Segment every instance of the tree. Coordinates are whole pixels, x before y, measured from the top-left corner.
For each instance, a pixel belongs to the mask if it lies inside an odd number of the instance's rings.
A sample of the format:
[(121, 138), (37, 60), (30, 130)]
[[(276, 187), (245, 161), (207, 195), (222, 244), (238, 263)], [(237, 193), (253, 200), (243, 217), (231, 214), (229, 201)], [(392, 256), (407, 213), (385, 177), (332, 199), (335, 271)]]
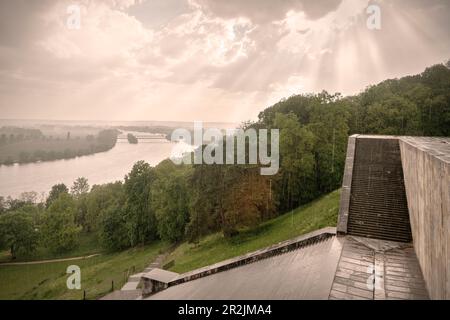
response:
[(87, 179), (83, 177), (80, 177), (76, 179), (71, 188), (71, 194), (76, 198), (80, 197), (80, 196), (88, 193), (90, 188), (89, 184)]
[(186, 225), (189, 219), (189, 192), (187, 182), (187, 175), (190, 173), (183, 167), (178, 167), (171, 163), (170, 164), (162, 163), (154, 169), (158, 172), (162, 165), (168, 165), (172, 167), (172, 170), (159, 174), (157, 179), (154, 183), (151, 192), (152, 209), (154, 210), (157, 222), (157, 226), (158, 234), (163, 240), (167, 240), (171, 242), (178, 242), (184, 237)]
[(312, 151), (314, 155), (315, 167), (315, 182), (318, 194), (328, 193), (340, 187), (343, 173), (346, 154), (349, 127), (348, 123), (352, 121), (351, 116), (351, 107), (347, 100), (342, 100), (319, 105), (312, 111), (311, 122), (306, 128), (310, 130), (314, 135), (314, 145)]
[(36, 204), (38, 200), (38, 193), (34, 191), (30, 191), (32, 192), (25, 192), (21, 193), (20, 197), (20, 201), (22, 201), (29, 204)]
[(281, 178), (278, 182), (277, 194), (278, 194), (281, 211), (287, 211), (311, 200), (318, 194), (315, 173), (314, 145), (316, 140), (315, 136), (310, 130), (299, 123), (296, 116), (292, 113), (285, 115), (278, 112), (275, 117), (274, 126), (280, 129), (280, 172)]
[(156, 238), (157, 236), (157, 229), (155, 215), (151, 208), (150, 199), (150, 192), (154, 178), (155, 178), (151, 166), (143, 161), (138, 161), (133, 167), (130, 173), (125, 178), (125, 183), (124, 183), (126, 199), (127, 199), (125, 208), (127, 217), (127, 224), (131, 245), (144, 244)]
[(103, 247), (111, 251), (115, 251), (122, 250), (129, 247), (130, 243), (127, 231), (125, 216), (121, 207), (114, 207), (112, 206), (107, 208), (105, 212), (102, 216), (102, 219), (100, 236)]
[(4, 197), (0, 196), (0, 214), (4, 213), (4, 211), (5, 213), (7, 209), (6, 204)]
[(30, 253), (35, 250), (38, 242), (38, 233), (35, 228), (32, 218), (24, 213), (9, 212), (0, 216), (0, 247), (9, 247), (12, 259), (16, 259), (17, 255)]
[(7, 139), (8, 141), (6, 134), (4, 134), (4, 133), (0, 135), (0, 145), (4, 145), (7, 144)]
[(62, 183), (61, 184), (57, 184), (53, 186), (46, 201), (46, 208), (49, 208), (53, 201), (54, 201), (59, 198), (60, 195), (65, 193), (66, 194), (70, 193), (66, 185)]
[(68, 251), (76, 247), (79, 232), (81, 231), (81, 227), (77, 226), (75, 222), (76, 205), (72, 197), (68, 193), (62, 192), (56, 200), (54, 200), (44, 214), (41, 228), (43, 244), (53, 252), (60, 253)]
[(124, 211), (125, 196), (122, 182), (116, 182), (103, 185), (94, 185), (90, 193), (89, 193), (78, 200), (79, 208), (79, 216), (77, 219), (83, 227), (84, 230), (88, 232), (97, 231), (101, 229), (101, 224), (105, 214), (115, 210)]
[(127, 138), (129, 143), (132, 144), (136, 144), (138, 143), (138, 139), (133, 134), (129, 133), (128, 132)]
[(7, 211), (17, 211), (23, 207), (29, 205), (29, 203), (20, 199), (15, 199), (9, 196), (8, 196), (6, 200), (6, 207)]
[(218, 231), (220, 227), (220, 203), (221, 198), (220, 191), (223, 190), (223, 185), (218, 183), (222, 177), (221, 166), (215, 165), (208, 165), (200, 164), (195, 166), (191, 177), (188, 181), (191, 191), (189, 206), (189, 210), (190, 216), (188, 225), (186, 227), (186, 232), (187, 240), (192, 243), (197, 243), (201, 236), (205, 235), (210, 232)]
[(266, 219), (273, 217), (274, 209), (274, 201), (271, 190), (271, 177), (260, 175), (259, 168), (250, 166), (229, 167), (225, 176), (225, 183), (228, 189), (223, 194), (223, 212), (221, 215), (221, 229), (225, 237), (229, 237), (238, 233), (240, 228), (247, 227), (254, 227)]

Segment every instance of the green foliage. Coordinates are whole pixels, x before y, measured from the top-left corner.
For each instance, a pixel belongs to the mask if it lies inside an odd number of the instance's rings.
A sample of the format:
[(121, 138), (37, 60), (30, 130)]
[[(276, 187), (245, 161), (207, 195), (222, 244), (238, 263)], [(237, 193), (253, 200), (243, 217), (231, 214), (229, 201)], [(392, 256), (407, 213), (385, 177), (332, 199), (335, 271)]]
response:
[(80, 217), (81, 224), (86, 232), (97, 231), (101, 228), (101, 222), (105, 213), (106, 212), (117, 208), (123, 211), (123, 208), (125, 200), (123, 185), (121, 182), (116, 182), (103, 185), (95, 185), (89, 194), (88, 194), (79, 201), (84, 203), (84, 207), (79, 210), (80, 214), (84, 214), (83, 218)]
[(133, 247), (138, 244), (144, 244), (157, 238), (157, 230), (155, 214), (151, 208), (150, 197), (151, 186), (155, 178), (154, 172), (153, 171), (149, 164), (139, 160), (133, 167), (130, 173), (126, 176), (124, 185), (125, 189), (126, 201), (125, 208), (128, 233), (130, 239), (130, 243)]
[(177, 166), (168, 159), (157, 166), (154, 170), (157, 176), (151, 190), (151, 203), (156, 217), (158, 234), (161, 239), (173, 242), (177, 242), (183, 239), (185, 232), (185, 228), (189, 219), (189, 189), (188, 180), (191, 172), (189, 168), (185, 166)]
[(121, 207), (108, 206), (102, 216), (101, 227), (101, 242), (104, 248), (110, 251), (117, 251), (122, 250), (129, 247), (130, 243), (128, 235), (125, 217)]
[(32, 218), (24, 212), (11, 212), (0, 215), (0, 248), (9, 248), (12, 259), (15, 259), (17, 255), (30, 253), (35, 250), (38, 242), (38, 234), (35, 228), (35, 224)]
[(371, 86), (357, 96), (343, 98), (340, 94), (331, 95), (326, 92), (316, 94), (296, 95), (281, 101), (260, 113), (258, 122), (249, 126), (256, 128), (280, 128), (280, 151), (281, 163), (274, 187), (278, 212), (286, 212), (292, 208), (310, 201), (320, 195), (334, 190), (340, 186), (344, 169), (348, 135), (356, 133), (372, 134), (446, 136), (450, 136), (450, 69), (443, 65), (437, 65), (427, 69), (420, 75), (385, 81), (375, 86)]
[(237, 233), (239, 228), (256, 224), (272, 216), (274, 200), (271, 195), (271, 177), (261, 176), (257, 165), (236, 165), (232, 166), (218, 165), (208, 165), (203, 164), (194, 166), (194, 170), (189, 182), (191, 189), (190, 214), (190, 221), (186, 228), (188, 241), (195, 242), (202, 236), (211, 232), (221, 230), (225, 236), (231, 236)]
[(272, 196), (272, 178), (260, 175), (259, 168), (248, 166), (228, 167), (222, 182), (222, 186), (227, 186), (222, 193), (223, 200), (220, 206), (220, 215), (221, 219), (219, 223), (225, 237), (230, 237), (238, 234), (240, 229), (255, 226), (273, 216), (274, 212), (274, 202)]
[(3, 198), (5, 197), (0, 196), (0, 214), (1, 214), (5, 212), (6, 212), (7, 208), (5, 199)]
[(78, 177), (71, 188), (71, 194), (75, 197), (79, 197), (88, 193), (90, 189), (90, 187), (87, 179), (83, 177)]
[(86, 212), (84, 221), (82, 225), (85, 231), (90, 232), (99, 232), (101, 244), (105, 248), (111, 251), (127, 248), (130, 246), (130, 241), (126, 223), (125, 201), (126, 201), (123, 184), (120, 182), (111, 183), (103, 185), (95, 185), (90, 192), (84, 199), (86, 206)]
[(314, 171), (315, 167), (314, 148), (316, 138), (310, 130), (301, 125), (294, 113), (290, 113), (286, 115), (280, 113), (276, 113), (274, 121), (274, 126), (280, 129), (280, 160), (281, 164), (278, 178), (279, 186), (276, 190), (280, 200), (280, 210), (287, 210), (309, 201), (314, 198), (317, 194)]
[(49, 208), (54, 201), (58, 199), (61, 194), (68, 194), (69, 192), (69, 190), (66, 185), (61, 183), (53, 186), (46, 201), (46, 207)]
[(351, 130), (352, 132), (378, 134), (413, 135), (436, 136), (450, 136), (450, 69), (443, 65), (435, 65), (425, 70), (422, 74), (393, 80), (387, 80), (375, 86), (371, 86), (354, 99), (357, 104), (357, 111), (354, 115), (356, 124)]
[(337, 190), (318, 199), (304, 206), (297, 208), (290, 213), (275, 218), (264, 222), (258, 226), (255, 226), (242, 230), (239, 234), (232, 237), (225, 238), (222, 233), (214, 233), (203, 238), (195, 244), (192, 244), (187, 241), (181, 244), (166, 258), (166, 262), (173, 261), (174, 263), (170, 270), (181, 273), (186, 272), (254, 251), (304, 234), (324, 227), (336, 225), (339, 206), (339, 200), (340, 192)]
[(31, 192), (24, 192), (20, 194), (19, 200), (27, 204), (34, 204), (38, 202), (38, 193), (34, 191), (29, 191)]
[(44, 214), (41, 227), (42, 241), (44, 245), (51, 249), (52, 252), (61, 253), (73, 249), (77, 244), (77, 234), (81, 231), (81, 227), (77, 226), (75, 222), (76, 206), (74, 199), (67, 193), (62, 192), (56, 200), (54, 200)]

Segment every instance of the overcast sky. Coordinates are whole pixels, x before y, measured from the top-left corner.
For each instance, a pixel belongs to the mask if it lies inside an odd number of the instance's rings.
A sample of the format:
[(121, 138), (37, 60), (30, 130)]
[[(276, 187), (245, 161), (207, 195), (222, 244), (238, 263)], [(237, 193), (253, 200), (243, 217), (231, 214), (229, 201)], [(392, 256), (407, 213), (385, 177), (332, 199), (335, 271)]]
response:
[[(450, 0), (392, 0), (388, 1), (342, 0), (99, 0), (92, 1), (22, 0), (0, 0), (0, 118), (23, 118), (79, 120), (170, 120), (238, 122), (256, 118), (259, 112), (282, 98), (298, 93), (326, 91), (353, 94), (385, 79), (423, 72), (425, 67), (450, 59)], [(367, 28), (367, 20), (371, 15), (365, 11), (370, 4), (378, 4), (381, 10), (381, 30)], [(80, 7), (80, 29), (73, 28), (73, 16), (67, 10), (73, 3)]]

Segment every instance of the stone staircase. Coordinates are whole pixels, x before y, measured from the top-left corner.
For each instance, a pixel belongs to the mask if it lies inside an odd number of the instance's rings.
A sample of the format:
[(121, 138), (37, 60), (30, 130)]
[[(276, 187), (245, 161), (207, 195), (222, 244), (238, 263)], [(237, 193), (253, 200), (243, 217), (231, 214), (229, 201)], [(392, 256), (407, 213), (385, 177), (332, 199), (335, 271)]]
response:
[(138, 289), (139, 284), (141, 280), (141, 276), (144, 274), (149, 272), (155, 268), (160, 268), (165, 258), (165, 256), (166, 255), (162, 254), (158, 256), (157, 257), (143, 272), (131, 275), (128, 279), (128, 281), (121, 289), (121, 291), (133, 291)]
[(141, 281), (141, 275), (145, 273), (149, 272), (155, 268), (160, 268), (166, 256), (165, 254), (160, 254), (162, 255), (157, 256), (155, 260), (141, 273), (137, 273), (129, 276), (128, 280), (125, 284), (120, 290), (116, 290), (99, 299), (102, 300), (135, 300), (140, 298), (142, 294), (142, 290), (138, 288)]
[(349, 234), (357, 236), (403, 242), (411, 242), (412, 238), (404, 182), (400, 151), (397, 139), (380, 138), (375, 141), (371, 139), (358, 138), (356, 142), (355, 157), (354, 161), (350, 202), (347, 230)]

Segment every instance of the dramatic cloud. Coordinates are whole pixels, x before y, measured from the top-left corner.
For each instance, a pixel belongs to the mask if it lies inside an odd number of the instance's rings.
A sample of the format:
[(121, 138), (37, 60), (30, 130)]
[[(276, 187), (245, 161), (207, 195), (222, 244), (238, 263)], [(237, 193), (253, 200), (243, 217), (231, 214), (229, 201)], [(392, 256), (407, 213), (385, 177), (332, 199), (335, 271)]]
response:
[(316, 0), (312, 1), (304, 0), (244, 0), (229, 0), (225, 1), (221, 0), (191, 0), (192, 3), (197, 5), (203, 9), (217, 16), (229, 19), (240, 16), (246, 17), (256, 23), (265, 23), (283, 19), (289, 11), (303, 11), (310, 19), (317, 19), (322, 17), (330, 12), (334, 11), (338, 7), (342, 0)]
[[(259, 111), (282, 98), (296, 93), (326, 91), (352, 94), (385, 79), (421, 72), (425, 67), (450, 58), (449, 14), (450, 2), (443, 0), (395, 0), (378, 2), (359, 0), (245, 0), (88, 0), (72, 1), (42, 0), (38, 1), (6, 0), (0, 2), (0, 118), (102, 119), (121, 120), (181, 120), (240, 121), (255, 118)], [(381, 9), (381, 31), (367, 28), (367, 6), (377, 4)], [(68, 23), (72, 13), (67, 9), (74, 4), (80, 8), (80, 29), (72, 29)]]

